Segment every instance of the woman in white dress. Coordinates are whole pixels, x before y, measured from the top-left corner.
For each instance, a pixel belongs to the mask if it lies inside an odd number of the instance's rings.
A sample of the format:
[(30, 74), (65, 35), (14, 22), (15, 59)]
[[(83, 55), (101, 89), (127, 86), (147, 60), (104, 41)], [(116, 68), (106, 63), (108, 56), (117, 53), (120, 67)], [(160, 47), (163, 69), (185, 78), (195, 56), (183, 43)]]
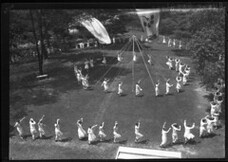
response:
[(178, 140), (178, 135), (177, 131), (180, 131), (181, 130), (181, 126), (179, 124), (179, 127), (177, 123), (174, 123), (171, 125), (172, 129), (172, 141), (174, 145)]
[(172, 62), (172, 58), (168, 57), (168, 61), (165, 63), (167, 64), (169, 69), (171, 70), (173, 67)]
[(87, 131), (88, 135), (88, 143), (90, 144), (96, 140), (96, 137), (93, 131), (93, 128), (97, 127), (97, 125), (93, 125), (92, 127), (90, 126)]
[(25, 139), (23, 137), (24, 132), (22, 126), (21, 127), (21, 123), (25, 118), (24, 116), (23, 118), (16, 122), (14, 126), (14, 128), (15, 126), (19, 134), (19, 136), (21, 139)]
[(210, 103), (211, 107), (210, 110), (210, 114), (212, 117), (214, 113), (220, 110), (217, 108), (219, 107), (218, 103), (213, 101), (211, 102)]
[(180, 59), (176, 58), (175, 61), (175, 68), (178, 73), (179, 62), (180, 64)]
[(215, 129), (219, 129), (218, 128), (221, 124), (219, 119), (220, 113), (219, 112), (215, 112), (213, 115), (214, 119), (215, 119), (214, 124)]
[(160, 95), (159, 86), (160, 84), (159, 79), (158, 81), (155, 85), (155, 96), (159, 96)]
[(162, 137), (162, 141), (160, 145), (160, 147), (165, 147), (165, 146), (167, 143), (167, 135), (171, 129), (170, 127), (168, 130), (165, 130), (165, 128), (166, 122), (164, 122), (162, 129), (162, 133), (161, 131)]
[(78, 136), (80, 140), (86, 138), (87, 137), (87, 133), (86, 132), (83, 128), (82, 124), (83, 122), (83, 118), (81, 118), (81, 119), (77, 121), (78, 132)]
[(36, 127), (35, 128), (36, 122), (32, 119), (34, 118), (30, 118), (29, 124), (30, 126), (30, 132), (32, 136), (32, 139), (35, 140), (35, 136), (37, 132)]
[(183, 68), (185, 65), (185, 63), (184, 65), (181, 61), (179, 64), (179, 74), (183, 73)]
[(135, 88), (135, 95), (137, 96), (141, 96), (142, 95), (141, 91), (142, 93), (142, 89), (139, 85), (139, 82), (137, 82)]
[(106, 78), (105, 78), (101, 85), (103, 88), (104, 86), (104, 91), (107, 92), (109, 87), (108, 86), (108, 81), (110, 81)]
[(44, 122), (42, 122), (44, 117), (46, 116), (44, 114), (39, 121), (38, 124), (38, 129), (40, 138), (42, 138), (45, 134), (44, 128), (45, 124), (42, 123)]
[(122, 88), (123, 82), (120, 82), (118, 85), (118, 91), (117, 93), (120, 97), (123, 93), (123, 89)]
[(63, 133), (61, 132), (59, 123), (60, 119), (57, 119), (57, 122), (54, 124), (55, 128), (55, 142), (60, 141), (58, 140), (62, 140)]
[(98, 136), (99, 134), (100, 141), (103, 141), (106, 136), (106, 134), (104, 132), (104, 122), (102, 122), (102, 123), (99, 127), (99, 131)]
[(195, 127), (195, 123), (193, 123), (193, 124), (190, 128), (188, 125), (187, 127), (186, 120), (184, 120), (184, 124), (185, 130), (184, 134), (185, 144), (190, 140), (194, 139), (195, 136), (189, 131)]
[(200, 122), (200, 126), (199, 131), (200, 129), (199, 133), (199, 137), (201, 138), (206, 136), (207, 134), (207, 129), (206, 128), (207, 124), (207, 120), (204, 118), (202, 118)]
[(135, 125), (135, 133), (136, 137), (135, 138), (135, 142), (138, 142), (140, 138), (141, 139), (143, 136), (144, 135), (139, 132), (140, 125), (140, 122), (138, 121)]
[(171, 79), (167, 79), (166, 84), (166, 94), (165, 92), (166, 96), (168, 93), (169, 95), (170, 89), (173, 85), (174, 84), (170, 84), (169, 81)]
[(177, 76), (176, 79), (177, 83), (176, 84), (176, 89), (179, 94), (181, 88), (181, 84), (180, 83), (182, 78), (179, 76)]
[(121, 136), (117, 131), (118, 131), (118, 124), (116, 120), (115, 123), (115, 124), (113, 128), (114, 142), (114, 143), (118, 142), (116, 140), (122, 137)]
[(216, 119), (213, 117), (209, 115), (208, 115), (205, 117), (207, 121), (207, 132), (209, 135), (214, 133), (214, 127), (213, 129), (214, 125), (215, 121), (216, 123)]
[(183, 80), (183, 85), (186, 85), (187, 81), (187, 78), (188, 74), (184, 72), (181, 71), (180, 73), (183, 75), (182, 79), (183, 77), (182, 82)]

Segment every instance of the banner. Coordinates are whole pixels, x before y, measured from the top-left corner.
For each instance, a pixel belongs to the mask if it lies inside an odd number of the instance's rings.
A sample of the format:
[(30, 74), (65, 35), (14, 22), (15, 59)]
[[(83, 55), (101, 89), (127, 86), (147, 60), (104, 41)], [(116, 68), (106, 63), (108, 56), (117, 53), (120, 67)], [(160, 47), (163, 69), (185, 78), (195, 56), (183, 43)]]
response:
[(158, 36), (159, 34), (159, 30), (160, 14), (160, 10), (158, 9), (136, 9), (137, 14), (140, 20), (142, 26), (148, 37), (153, 36)]
[(99, 43), (104, 44), (110, 44), (111, 42), (111, 40), (108, 34), (108, 33), (103, 25), (100, 21), (95, 18), (91, 18), (90, 20), (86, 20), (82, 21), (81, 22), (82, 25), (87, 28), (88, 32), (89, 31), (98, 39)]

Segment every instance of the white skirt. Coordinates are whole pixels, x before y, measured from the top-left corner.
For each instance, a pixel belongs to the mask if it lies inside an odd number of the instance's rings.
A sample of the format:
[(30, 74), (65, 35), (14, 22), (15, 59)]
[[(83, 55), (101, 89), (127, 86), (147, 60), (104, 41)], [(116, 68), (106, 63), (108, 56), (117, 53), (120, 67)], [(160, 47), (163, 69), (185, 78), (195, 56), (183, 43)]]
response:
[(120, 138), (122, 136), (116, 132), (113, 132), (114, 136), (114, 138)]
[(88, 141), (92, 142), (95, 141), (96, 137), (94, 133), (90, 133), (88, 136)]
[(103, 131), (99, 131), (98, 135), (103, 138), (107, 137), (106, 136), (106, 135)]
[(188, 139), (189, 141), (189, 139), (193, 139), (195, 136), (191, 133), (186, 133), (188, 134), (184, 134), (184, 137)]
[(141, 133), (137, 132), (135, 132), (137, 140), (138, 139), (143, 137), (143, 135)]
[(78, 128), (78, 135), (79, 139), (85, 138), (87, 135), (84, 129), (82, 128)]

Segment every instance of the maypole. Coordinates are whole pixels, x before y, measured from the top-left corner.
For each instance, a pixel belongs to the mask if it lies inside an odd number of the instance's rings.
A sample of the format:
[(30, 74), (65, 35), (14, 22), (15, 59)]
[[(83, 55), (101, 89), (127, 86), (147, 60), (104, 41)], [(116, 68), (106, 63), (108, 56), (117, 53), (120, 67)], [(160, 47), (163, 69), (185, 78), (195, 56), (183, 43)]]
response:
[(133, 77), (132, 84), (132, 92), (134, 92), (134, 55), (135, 57), (134, 46), (135, 36), (134, 35), (132, 36), (133, 40), (133, 52), (132, 50), (133, 54), (132, 65), (132, 79)]

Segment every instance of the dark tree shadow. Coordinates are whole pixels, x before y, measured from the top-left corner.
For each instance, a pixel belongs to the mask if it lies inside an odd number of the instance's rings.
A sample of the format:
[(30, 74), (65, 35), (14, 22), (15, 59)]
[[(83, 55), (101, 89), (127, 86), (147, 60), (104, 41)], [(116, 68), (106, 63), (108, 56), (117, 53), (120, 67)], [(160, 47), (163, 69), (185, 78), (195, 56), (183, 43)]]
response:
[(213, 101), (214, 95), (211, 93), (208, 94), (203, 96), (205, 98), (210, 102)]

